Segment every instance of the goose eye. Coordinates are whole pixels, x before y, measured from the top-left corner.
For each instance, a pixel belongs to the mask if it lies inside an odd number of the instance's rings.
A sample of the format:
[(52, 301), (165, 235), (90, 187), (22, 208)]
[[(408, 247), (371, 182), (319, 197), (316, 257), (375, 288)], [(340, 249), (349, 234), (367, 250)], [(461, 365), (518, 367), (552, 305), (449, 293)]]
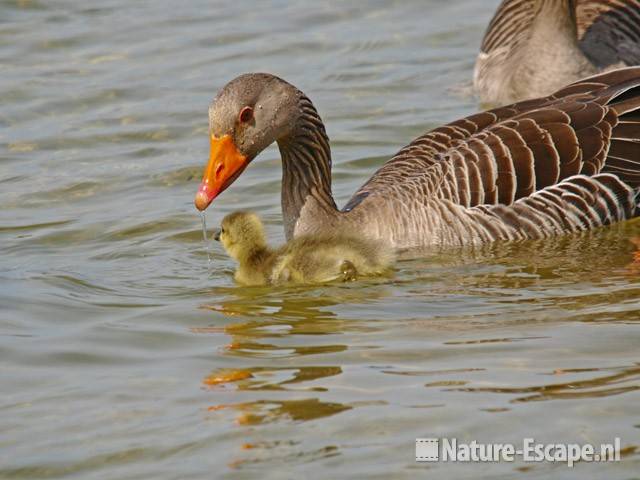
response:
[(253, 117), (253, 108), (247, 106), (243, 108), (242, 109), (239, 114), (239, 121), (242, 123), (246, 123), (250, 121)]

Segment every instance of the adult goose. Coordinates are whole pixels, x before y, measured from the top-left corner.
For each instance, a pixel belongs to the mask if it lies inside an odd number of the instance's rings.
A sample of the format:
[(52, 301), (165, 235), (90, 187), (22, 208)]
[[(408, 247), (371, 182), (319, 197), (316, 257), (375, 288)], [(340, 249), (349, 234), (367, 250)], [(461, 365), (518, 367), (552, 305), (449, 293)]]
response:
[(331, 156), (328, 138), (320, 116), (307, 96), (286, 81), (268, 74), (245, 74), (233, 80), (221, 89), (209, 109), (211, 155), (194, 202), (201, 212), (240, 175), (246, 166), (264, 149), (276, 140), (282, 157), (282, 207), (287, 240), (296, 235), (338, 229), (357, 231), (359, 235), (385, 241), (397, 248), (478, 244), (499, 240), (535, 239), (593, 228), (636, 216), (639, 212), (636, 197), (640, 183), (640, 67), (631, 67), (595, 76), (568, 86), (552, 95), (476, 114), (430, 131), (414, 140), (385, 163), (355, 194), (340, 211), (336, 206), (331, 192)]
[(565, 85), (587, 76), (609, 69), (640, 64), (640, 0), (503, 0), (490, 23), (485, 34), (474, 72), (474, 88), (483, 102), (495, 104), (503, 104), (549, 94)]

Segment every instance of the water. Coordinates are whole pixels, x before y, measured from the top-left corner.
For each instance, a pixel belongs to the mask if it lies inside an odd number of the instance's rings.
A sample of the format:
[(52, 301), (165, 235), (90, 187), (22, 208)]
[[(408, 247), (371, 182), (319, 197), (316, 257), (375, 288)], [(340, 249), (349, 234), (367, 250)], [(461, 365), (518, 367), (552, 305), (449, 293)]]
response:
[(207, 256), (207, 264), (210, 274), (211, 272), (212, 263), (211, 252), (211, 246), (208, 238), (207, 231), (206, 216), (206, 212), (202, 211), (201, 213), (200, 211), (202, 227), (203, 243), (206, 250)]
[[(210, 273), (198, 215), (192, 203), (208, 153), (207, 106), (217, 89), (240, 72), (270, 70), (297, 85), (312, 98), (326, 123), (334, 154), (334, 190), (340, 205), (389, 156), (423, 131), (478, 110), (476, 100), (452, 92), (469, 81), (482, 32), (498, 1), (385, 1), (357, 2), (186, 2), (177, 8), (174, 2), (1, 1), (0, 6), (0, 243), (3, 252), (0, 267), (0, 478), (300, 478), (415, 478), (421, 476), (456, 478), (637, 478), (640, 464), (639, 258), (635, 255), (639, 222), (552, 242), (499, 245), (476, 251), (427, 252), (422, 259), (400, 262), (395, 277), (320, 288), (241, 288), (232, 283), (233, 263), (213, 244)], [(620, 436), (624, 454), (618, 464), (579, 464), (571, 470), (557, 463), (415, 464), (414, 438), (431, 436), (504, 443), (530, 437), (549, 442), (603, 443)], [(257, 210), (265, 219), (273, 243), (284, 239), (279, 201), (281, 167), (277, 149), (269, 148), (207, 211), (211, 227), (236, 208)]]

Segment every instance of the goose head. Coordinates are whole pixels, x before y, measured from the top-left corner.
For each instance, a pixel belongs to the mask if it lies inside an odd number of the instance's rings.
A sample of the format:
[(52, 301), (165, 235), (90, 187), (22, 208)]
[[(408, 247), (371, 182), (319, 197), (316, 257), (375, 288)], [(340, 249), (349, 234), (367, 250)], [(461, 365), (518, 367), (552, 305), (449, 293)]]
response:
[(283, 80), (270, 74), (253, 73), (239, 76), (222, 88), (210, 106), (209, 115), (210, 157), (195, 199), (195, 207), (201, 211), (205, 210), (216, 197), (237, 179), (251, 161), (263, 150), (275, 141), (280, 141), (292, 135), (300, 114), (299, 101), (301, 92)]

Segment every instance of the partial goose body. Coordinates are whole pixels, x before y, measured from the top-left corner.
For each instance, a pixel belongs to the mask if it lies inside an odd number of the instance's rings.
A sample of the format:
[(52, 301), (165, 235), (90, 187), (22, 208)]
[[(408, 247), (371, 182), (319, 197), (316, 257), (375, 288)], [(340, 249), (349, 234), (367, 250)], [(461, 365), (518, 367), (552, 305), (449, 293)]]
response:
[(322, 235), (304, 235), (294, 238), (278, 249), (273, 249), (267, 246), (263, 225), (258, 216), (251, 212), (234, 212), (223, 219), (221, 229), (215, 236), (223, 245), (228, 254), (239, 263), (234, 276), (237, 282), (244, 285), (315, 284), (336, 281), (352, 281), (365, 276), (381, 275), (389, 270), (394, 260), (394, 255), (391, 249), (382, 242), (336, 232)]
[(584, 77), (609, 69), (640, 64), (640, 0), (503, 0), (490, 23), (485, 34), (474, 72), (474, 87), (481, 99), (486, 103), (501, 104), (548, 95), (559, 88)]
[[(232, 153), (213, 154), (195, 203), (202, 210), (239, 175), (252, 158), (274, 140), (278, 142), (283, 162), (282, 204), (286, 236), (315, 235), (333, 231), (357, 232), (359, 237), (383, 240), (398, 249), (479, 244), (500, 240), (538, 239), (603, 226), (638, 215), (637, 192), (640, 185), (640, 67), (631, 67), (595, 76), (568, 86), (550, 96), (506, 106), (467, 117), (424, 134), (399, 151), (362, 186), (340, 211), (331, 194), (330, 156), (329, 143), (321, 119), (309, 99), (297, 89), (279, 78), (264, 74), (251, 74), (234, 79), (222, 90), (210, 109), (212, 152), (219, 152), (215, 139), (224, 138), (235, 145)], [(236, 115), (250, 104), (256, 114), (246, 126)]]

